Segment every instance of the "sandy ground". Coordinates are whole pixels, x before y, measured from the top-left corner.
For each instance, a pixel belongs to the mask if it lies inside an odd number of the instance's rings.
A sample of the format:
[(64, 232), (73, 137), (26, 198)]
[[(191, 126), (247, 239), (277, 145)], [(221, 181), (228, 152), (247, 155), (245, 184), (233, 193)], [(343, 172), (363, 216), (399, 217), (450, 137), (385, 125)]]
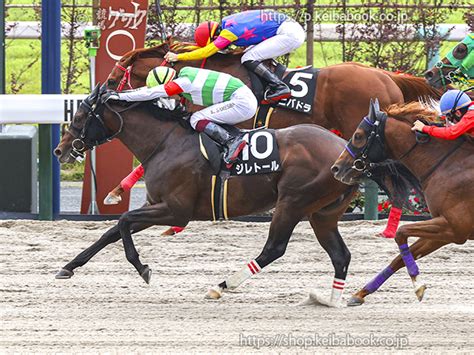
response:
[[(335, 352), (339, 351), (382, 352), (395, 349), (387, 345), (404, 345), (403, 349), (420, 352), (453, 350), (474, 353), (473, 326), (474, 318), (472, 244), (448, 246), (418, 263), (428, 289), (422, 303), (417, 302), (405, 269), (393, 276), (381, 291), (367, 298), (367, 303), (361, 307), (336, 309), (312, 306), (296, 306), (311, 289), (329, 296), (333, 270), (328, 257), (315, 240), (308, 223), (303, 222), (298, 225), (285, 255), (234, 293), (228, 293), (219, 301), (204, 300), (206, 290), (259, 254), (266, 238), (269, 223), (192, 223), (189, 229), (177, 237), (159, 237), (162, 228), (153, 228), (134, 236), (143, 261), (149, 264), (154, 271), (150, 286), (146, 285), (125, 258), (121, 242), (109, 247), (76, 273), (71, 280), (54, 280), (57, 270), (102, 234), (112, 223), (68, 222), (0, 221), (0, 281), (1, 319), (0, 352), (75, 352), (94, 351), (115, 353), (134, 352), (256, 352), (260, 350), (285, 353), (294, 352)], [(381, 222), (343, 222), (340, 229), (352, 253), (346, 299), (389, 262), (396, 253), (395, 242), (373, 237), (374, 232), (381, 230)], [(354, 347), (340, 346), (345, 343), (359, 345)]]

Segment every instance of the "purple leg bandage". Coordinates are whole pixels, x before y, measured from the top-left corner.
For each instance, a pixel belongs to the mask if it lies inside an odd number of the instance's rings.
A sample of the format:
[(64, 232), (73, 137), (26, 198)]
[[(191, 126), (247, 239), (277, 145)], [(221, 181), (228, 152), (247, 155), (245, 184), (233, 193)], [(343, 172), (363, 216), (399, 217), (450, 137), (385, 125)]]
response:
[(419, 270), (412, 253), (411, 253), (407, 244), (402, 244), (399, 248), (401, 256), (407, 268), (408, 272), (411, 277), (415, 277), (419, 274)]
[(380, 286), (390, 277), (394, 274), (394, 270), (389, 266), (383, 270), (363, 288), (370, 293), (372, 293), (379, 289)]

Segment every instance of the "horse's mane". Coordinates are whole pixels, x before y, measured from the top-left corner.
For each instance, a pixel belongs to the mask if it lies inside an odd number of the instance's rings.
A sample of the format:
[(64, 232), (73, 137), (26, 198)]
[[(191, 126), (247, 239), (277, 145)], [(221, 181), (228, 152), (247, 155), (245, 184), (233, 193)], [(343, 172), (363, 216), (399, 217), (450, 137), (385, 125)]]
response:
[[(179, 105), (173, 110), (157, 106), (154, 99), (150, 101), (136, 102), (114, 101), (114, 105), (122, 107), (129, 107), (135, 105), (134, 108), (141, 109), (158, 121), (167, 122), (172, 122), (170, 121), (178, 122), (182, 127), (194, 132), (189, 122), (188, 117), (190, 113), (183, 109), (183, 107)], [(126, 109), (119, 112), (125, 112), (129, 110)]]
[(164, 42), (156, 46), (145, 48), (141, 48), (130, 51), (123, 55), (123, 56), (120, 60), (120, 64), (124, 66), (128, 66), (132, 64), (139, 58), (150, 58), (163, 57), (168, 51), (172, 51), (176, 53), (181, 53), (194, 50), (194, 49), (200, 48), (193, 43), (187, 42), (173, 42), (171, 38), (169, 38)]
[(183, 110), (182, 106), (178, 106), (173, 110), (171, 110), (157, 106), (153, 101), (145, 101), (139, 105), (143, 108), (151, 115), (156, 119), (160, 121), (171, 121), (178, 122), (182, 127), (194, 132), (189, 122), (188, 117), (190, 115), (188, 111)]
[[(422, 187), (418, 180), (404, 165), (397, 161), (388, 160), (377, 165), (372, 171), (372, 179), (387, 193), (388, 197), (398, 205), (405, 205), (405, 207), (410, 208), (410, 204), (407, 204), (408, 199), (414, 189), (419, 198), (423, 198)], [(427, 101), (419, 101), (407, 103), (400, 103), (391, 105), (384, 110), (388, 116), (398, 121), (403, 122), (411, 126), (417, 120), (422, 120), (427, 124), (433, 123), (439, 115), (436, 109), (437, 101), (431, 100)], [(395, 193), (391, 195), (391, 190), (386, 187), (385, 183), (387, 176), (390, 180)]]
[(435, 108), (436, 102), (434, 101), (427, 101), (423, 102), (417, 101), (418, 102), (402, 103), (392, 104), (384, 110), (388, 116), (395, 119), (399, 121), (405, 122), (411, 125), (417, 120), (422, 120), (428, 123), (436, 122), (438, 116), (438, 112)]
[[(137, 60), (141, 58), (156, 58), (163, 57), (169, 51), (177, 53), (182, 53), (192, 51), (201, 48), (194, 43), (182, 41), (175, 41), (170, 37), (164, 42), (158, 45), (152, 47), (136, 49), (128, 52), (121, 58), (119, 62), (122, 66), (127, 67), (134, 63)], [(238, 55), (243, 53), (243, 49), (238, 48), (227, 52), (225, 55)], [(217, 53), (217, 56), (225, 54)]]

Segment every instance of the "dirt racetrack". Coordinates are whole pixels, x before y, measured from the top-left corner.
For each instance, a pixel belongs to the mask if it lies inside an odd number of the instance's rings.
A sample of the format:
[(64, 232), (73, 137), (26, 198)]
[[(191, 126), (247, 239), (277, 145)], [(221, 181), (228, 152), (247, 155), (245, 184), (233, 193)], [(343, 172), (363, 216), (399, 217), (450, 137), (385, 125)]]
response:
[[(151, 284), (146, 285), (125, 258), (121, 242), (107, 248), (82, 268), (69, 280), (54, 280), (57, 270), (101, 235), (114, 222), (74, 222), (0, 221), (0, 288), (1, 310), (0, 353), (23, 352), (87, 352), (96, 351), (114, 353), (136, 352), (256, 352), (257, 349), (276, 352), (334, 352), (338, 351), (375, 352), (399, 349), (421, 352), (454, 350), (474, 354), (473, 326), (474, 322), (473, 243), (445, 247), (426, 259), (419, 260), (420, 271), (428, 287), (424, 301), (420, 304), (413, 293), (410, 279), (405, 270), (395, 274), (379, 292), (368, 297), (365, 305), (353, 308), (330, 309), (322, 307), (297, 305), (312, 289), (329, 296), (333, 273), (329, 258), (316, 241), (308, 223), (302, 222), (297, 227), (285, 255), (235, 292), (226, 294), (219, 302), (203, 299), (208, 287), (216, 284), (258, 255), (265, 241), (269, 224), (232, 222), (213, 224), (209, 222), (192, 223), (187, 231), (176, 237), (160, 237), (163, 228), (154, 227), (133, 237), (141, 255), (141, 260), (153, 269)], [(373, 237), (374, 232), (381, 230), (383, 222), (358, 222), (341, 222), (341, 232), (352, 254), (345, 298), (362, 286), (388, 263), (398, 251), (394, 242)]]

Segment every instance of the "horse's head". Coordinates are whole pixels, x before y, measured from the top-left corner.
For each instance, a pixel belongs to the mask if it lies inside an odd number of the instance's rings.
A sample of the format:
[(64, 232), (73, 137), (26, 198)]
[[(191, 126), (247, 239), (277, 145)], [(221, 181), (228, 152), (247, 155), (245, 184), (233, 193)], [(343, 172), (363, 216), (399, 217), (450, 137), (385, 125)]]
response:
[[(169, 51), (180, 53), (190, 51), (198, 48), (195, 44), (186, 42), (174, 42), (171, 36), (163, 43), (154, 47), (137, 49), (126, 53), (116, 64), (109, 75), (106, 82), (107, 89), (118, 91), (140, 87), (146, 85), (146, 78), (150, 70), (161, 65), (169, 65), (164, 59), (165, 54)], [(176, 70), (187, 64), (180, 63), (174, 64)]]
[(425, 78), (430, 85), (436, 88), (445, 88), (447, 84), (457, 81), (472, 81), (474, 78), (474, 34), (470, 34), (460, 42), (440, 61), (432, 68), (425, 72)]
[(387, 116), (384, 112), (380, 111), (378, 100), (372, 101), (371, 99), (369, 114), (361, 122), (346, 146), (344, 150), (331, 168), (331, 171), (338, 180), (347, 184), (355, 184), (359, 182), (362, 177), (371, 175), (370, 170), (373, 166), (373, 164), (381, 162), (387, 159), (385, 150), (384, 133), (385, 124)]
[[(108, 103), (101, 103), (101, 97), (106, 91), (105, 85), (98, 84), (92, 92), (80, 105), (67, 132), (63, 136), (61, 141), (55, 149), (54, 153), (58, 158), (61, 163), (71, 163), (78, 159), (83, 158), (85, 152), (95, 146), (102, 144), (111, 140), (121, 132), (123, 125), (123, 118), (119, 115), (115, 116), (112, 110), (105, 112), (108, 107)], [(106, 120), (105, 116), (115, 117), (115, 119)]]
[(125, 54), (116, 64), (109, 75), (106, 82), (107, 89), (112, 90), (121, 91), (125, 89), (130, 89), (140, 87), (145, 85), (147, 75), (151, 69), (162, 64), (164, 60), (164, 56), (170, 49), (170, 42), (169, 41), (157, 46), (149, 48), (144, 48), (131, 51)]

